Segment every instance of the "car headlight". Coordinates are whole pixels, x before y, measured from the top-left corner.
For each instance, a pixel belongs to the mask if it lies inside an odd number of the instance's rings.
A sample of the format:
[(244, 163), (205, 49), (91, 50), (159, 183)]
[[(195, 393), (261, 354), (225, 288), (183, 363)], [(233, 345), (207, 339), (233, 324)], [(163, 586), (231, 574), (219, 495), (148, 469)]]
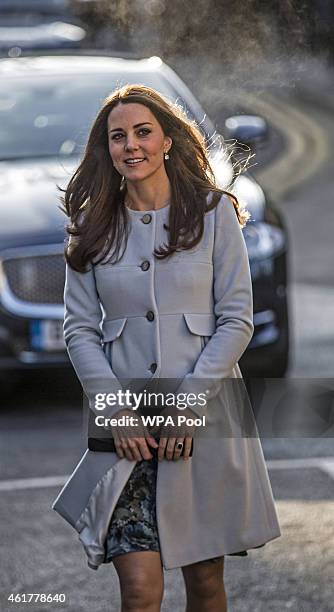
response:
[(252, 261), (262, 259), (269, 258), (278, 253), (283, 249), (285, 241), (284, 234), (280, 228), (268, 224), (264, 222), (255, 222), (249, 221), (243, 229), (244, 236), (248, 252), (249, 258)]

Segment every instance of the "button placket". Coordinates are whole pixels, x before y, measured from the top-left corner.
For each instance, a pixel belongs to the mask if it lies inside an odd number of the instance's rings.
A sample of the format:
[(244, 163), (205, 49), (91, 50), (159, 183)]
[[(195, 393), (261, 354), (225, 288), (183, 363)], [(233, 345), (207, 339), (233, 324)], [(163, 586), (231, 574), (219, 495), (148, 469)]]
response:
[[(150, 297), (148, 306), (152, 308), (145, 313), (146, 321), (153, 322), (156, 320), (157, 305), (154, 291), (154, 278), (155, 262), (153, 254), (156, 240), (156, 223), (157, 219), (155, 214), (146, 213), (140, 218), (141, 224), (149, 226), (150, 224), (150, 229), (144, 230), (145, 234), (143, 233), (143, 241), (146, 246), (151, 242), (152, 258), (149, 259), (144, 259), (139, 265), (142, 271), (145, 272), (150, 271), (147, 278), (149, 285), (149, 295)], [(153, 358), (155, 353), (158, 357), (157, 361), (159, 362), (160, 358), (160, 338), (159, 325), (152, 325), (152, 332), (153, 334), (152, 338)], [(158, 368), (158, 362), (153, 362), (148, 365), (148, 370), (154, 375)], [(146, 231), (150, 231), (147, 235), (147, 240), (144, 236), (146, 235)]]

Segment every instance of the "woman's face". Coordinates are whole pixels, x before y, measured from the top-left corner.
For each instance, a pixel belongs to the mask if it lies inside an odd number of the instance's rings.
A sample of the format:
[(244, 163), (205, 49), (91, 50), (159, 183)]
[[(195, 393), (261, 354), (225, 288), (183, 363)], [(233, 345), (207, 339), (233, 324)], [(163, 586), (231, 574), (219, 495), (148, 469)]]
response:
[(108, 133), (109, 151), (113, 164), (117, 171), (129, 181), (138, 181), (146, 179), (164, 168), (164, 153), (170, 149), (172, 142), (170, 137), (165, 136), (159, 123), (151, 111), (144, 105), (137, 103), (129, 103), (125, 104), (119, 103), (110, 113), (108, 117)]

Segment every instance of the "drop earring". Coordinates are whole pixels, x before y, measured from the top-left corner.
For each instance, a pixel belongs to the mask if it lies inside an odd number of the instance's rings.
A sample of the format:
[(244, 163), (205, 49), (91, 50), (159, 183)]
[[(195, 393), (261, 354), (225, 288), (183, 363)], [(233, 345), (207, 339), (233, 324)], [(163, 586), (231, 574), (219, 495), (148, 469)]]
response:
[(168, 152), (165, 152), (164, 157), (165, 160), (168, 160), (169, 159), (169, 155)]

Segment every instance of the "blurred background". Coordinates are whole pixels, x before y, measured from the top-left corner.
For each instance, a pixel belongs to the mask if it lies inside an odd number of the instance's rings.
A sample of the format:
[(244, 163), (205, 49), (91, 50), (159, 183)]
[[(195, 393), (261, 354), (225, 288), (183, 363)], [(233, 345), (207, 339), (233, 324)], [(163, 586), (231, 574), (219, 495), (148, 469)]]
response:
[[(10, 593), (37, 592), (66, 593), (66, 603), (57, 606), (65, 611), (118, 610), (119, 596), (113, 567), (102, 567), (96, 574), (87, 569), (83, 551), (71, 529), (49, 507), (87, 446), (82, 423), (82, 393), (67, 356), (62, 335), (65, 217), (59, 210), (59, 185), (64, 187), (81, 157), (91, 123), (104, 97), (117, 86), (129, 82), (140, 82), (154, 87), (184, 107), (189, 116), (199, 123), (210, 147), (211, 160), (219, 185), (231, 188), (252, 215), (244, 231), (252, 273), (255, 333), (240, 363), (258, 420), (270, 421), (272, 430), (259, 430), (284, 536), (245, 558), (227, 557), (225, 578), (231, 611), (261, 610), (332, 611), (334, 478), (333, 411), (334, 335), (333, 197), (334, 87), (334, 4), (329, 0), (220, 0), (186, 0), (182, 2), (159, 0), (0, 0), (0, 379), (1, 389), (0, 472), (2, 553), (6, 568), (0, 579), (1, 610), (14, 610), (21, 605), (7, 600)], [(164, 610), (184, 610), (184, 594), (179, 572), (167, 572)], [(271, 406), (270, 380), (281, 387), (284, 399)], [(236, 178), (238, 163), (252, 154), (248, 170)], [(51, 610), (55, 604), (31, 604), (30, 610)], [(222, 156), (218, 146), (224, 139), (226, 155)], [(304, 390), (312, 380), (311, 396)]]

